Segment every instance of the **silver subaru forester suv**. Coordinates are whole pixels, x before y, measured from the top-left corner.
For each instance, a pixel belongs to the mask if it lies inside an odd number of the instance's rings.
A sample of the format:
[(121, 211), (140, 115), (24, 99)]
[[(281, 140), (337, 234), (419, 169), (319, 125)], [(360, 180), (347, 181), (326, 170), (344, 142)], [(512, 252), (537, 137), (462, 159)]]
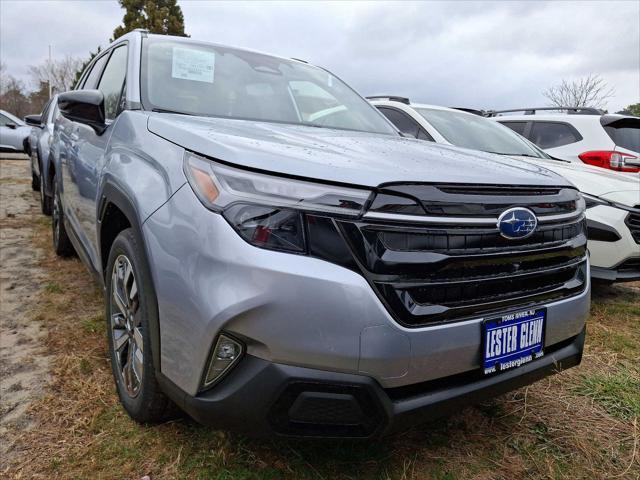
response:
[(404, 138), (379, 112), (332, 73), (304, 62), (195, 41), (135, 31), (116, 40), (88, 66), (75, 90), (61, 94), (49, 169), (53, 191), (53, 242), (58, 255), (77, 253), (104, 286), (110, 355), (118, 394), (127, 412), (139, 422), (160, 421), (173, 403), (202, 423), (248, 433), (328, 437), (371, 437), (445, 414), (482, 399), (524, 385), (580, 362), (590, 295), (583, 201), (573, 185), (545, 169), (496, 156)]

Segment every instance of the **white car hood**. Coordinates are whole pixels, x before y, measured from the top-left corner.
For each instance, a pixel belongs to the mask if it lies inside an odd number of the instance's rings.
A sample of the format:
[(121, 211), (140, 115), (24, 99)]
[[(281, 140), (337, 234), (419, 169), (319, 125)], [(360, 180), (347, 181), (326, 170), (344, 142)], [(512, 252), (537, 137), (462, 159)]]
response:
[(555, 160), (536, 159), (529, 157), (516, 156), (519, 159), (546, 168), (562, 176), (575, 185), (581, 192), (615, 202), (630, 206), (640, 205), (640, 174), (628, 174), (610, 171), (602, 168), (579, 163), (567, 163)]

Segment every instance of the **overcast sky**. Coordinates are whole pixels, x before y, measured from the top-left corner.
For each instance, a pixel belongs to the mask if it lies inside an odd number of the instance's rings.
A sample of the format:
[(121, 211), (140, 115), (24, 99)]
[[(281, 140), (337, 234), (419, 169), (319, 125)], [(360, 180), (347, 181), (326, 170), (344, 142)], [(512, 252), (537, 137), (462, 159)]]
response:
[[(564, 78), (573, 79), (593, 73), (601, 75), (616, 92), (607, 107), (611, 112), (640, 101), (640, 1), (574, 2), (525, 2), (311, 3), (245, 3), (178, 0), (184, 12), (186, 32), (196, 39), (253, 49), (301, 59), (326, 67), (365, 95), (390, 94), (409, 96), (412, 100), (442, 105), (481, 108), (531, 107), (548, 104), (540, 92)], [(55, 58), (67, 54), (84, 58), (99, 45), (106, 46), (115, 26), (122, 22), (123, 11), (115, 0), (90, 1), (0, 0), (0, 59), (12, 75), (28, 80), (28, 66), (46, 60), (49, 43)]]

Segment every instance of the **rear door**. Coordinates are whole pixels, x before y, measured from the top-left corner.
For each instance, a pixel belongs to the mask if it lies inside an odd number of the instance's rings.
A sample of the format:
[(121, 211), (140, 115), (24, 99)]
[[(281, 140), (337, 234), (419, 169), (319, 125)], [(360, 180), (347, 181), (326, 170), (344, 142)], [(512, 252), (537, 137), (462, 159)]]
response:
[(105, 152), (114, 124), (121, 109), (121, 102), (125, 81), (127, 61), (127, 43), (114, 47), (96, 62), (94, 68), (88, 75), (82, 89), (97, 89), (103, 92), (107, 127), (100, 136), (91, 127), (77, 123), (73, 124), (72, 145), (67, 150), (66, 172), (64, 176), (65, 188), (65, 213), (72, 223), (73, 228), (91, 261), (96, 267), (100, 263), (97, 252), (97, 226), (96, 218), (98, 183), (105, 160)]

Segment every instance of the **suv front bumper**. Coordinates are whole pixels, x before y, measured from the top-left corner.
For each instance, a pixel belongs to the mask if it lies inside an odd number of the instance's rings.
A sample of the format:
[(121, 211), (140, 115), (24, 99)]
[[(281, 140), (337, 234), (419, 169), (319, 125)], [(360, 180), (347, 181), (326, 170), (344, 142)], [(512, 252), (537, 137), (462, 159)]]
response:
[(640, 245), (635, 240), (627, 222), (630, 212), (607, 205), (598, 205), (587, 210), (587, 215), (589, 231), (589, 237), (588, 248), (590, 253), (591, 269), (591, 276), (595, 279), (612, 282), (621, 281), (634, 281), (640, 279)]
[(529, 384), (547, 376), (579, 364), (582, 356), (585, 334), (584, 329), (580, 334), (558, 345), (543, 357), (518, 368), (485, 377), (478, 371), (402, 388), (384, 389), (374, 380), (367, 376), (325, 371), (274, 363), (249, 355), (214, 389), (196, 396), (187, 395), (173, 385), (165, 383), (164, 388), (179, 406), (200, 423), (253, 435), (277, 434), (287, 436), (337, 438), (366, 438), (382, 435), (449, 414), (481, 401)]

